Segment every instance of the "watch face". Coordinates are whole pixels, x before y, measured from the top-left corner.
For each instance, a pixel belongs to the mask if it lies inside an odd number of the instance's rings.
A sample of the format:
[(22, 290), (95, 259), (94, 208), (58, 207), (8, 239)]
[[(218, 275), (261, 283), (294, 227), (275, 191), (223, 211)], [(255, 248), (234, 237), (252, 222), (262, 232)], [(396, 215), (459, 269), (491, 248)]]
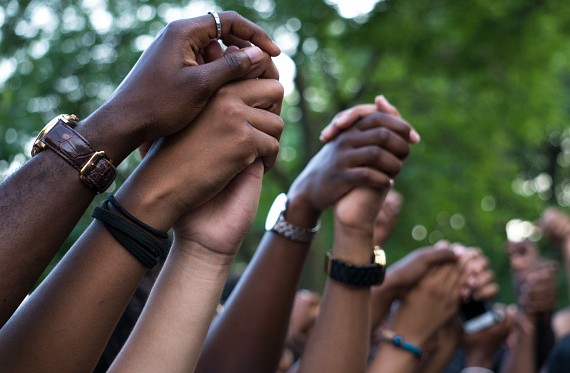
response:
[(287, 197), (285, 193), (282, 193), (277, 196), (272, 205), (267, 216), (265, 227), (266, 230), (271, 230), (277, 221), (282, 211), (284, 211), (286, 207)]
[(61, 116), (58, 116), (49, 121), (40, 132), (37, 137), (36, 140), (37, 141), (42, 138), (45, 134), (51, 130), (60, 119)]
[(73, 114), (60, 114), (47, 123), (37, 136), (34, 142), (31, 153), (32, 158), (34, 156), (45, 148), (45, 144), (41, 140), (60, 120), (64, 123), (68, 125), (73, 128), (76, 125), (73, 123), (79, 121), (79, 118)]

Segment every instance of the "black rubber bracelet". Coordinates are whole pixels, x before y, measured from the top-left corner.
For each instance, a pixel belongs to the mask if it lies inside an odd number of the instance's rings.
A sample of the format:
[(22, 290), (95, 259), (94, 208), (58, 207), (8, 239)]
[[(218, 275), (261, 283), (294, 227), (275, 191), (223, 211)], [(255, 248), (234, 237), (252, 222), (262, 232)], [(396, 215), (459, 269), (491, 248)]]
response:
[(144, 265), (149, 268), (154, 267), (159, 261), (164, 262), (168, 248), (170, 243), (166, 240), (161, 242), (153, 237), (147, 232), (126, 219), (109, 211), (108, 205), (109, 201), (104, 201), (100, 207), (96, 207), (93, 212), (92, 216), (102, 222), (113, 237), (122, 245), (138, 260)]
[(118, 202), (112, 194), (108, 196), (108, 201), (124, 216), (130, 221), (145, 230), (163, 239), (168, 239), (168, 234), (152, 227), (146, 224), (135, 217), (131, 214), (122, 206)]

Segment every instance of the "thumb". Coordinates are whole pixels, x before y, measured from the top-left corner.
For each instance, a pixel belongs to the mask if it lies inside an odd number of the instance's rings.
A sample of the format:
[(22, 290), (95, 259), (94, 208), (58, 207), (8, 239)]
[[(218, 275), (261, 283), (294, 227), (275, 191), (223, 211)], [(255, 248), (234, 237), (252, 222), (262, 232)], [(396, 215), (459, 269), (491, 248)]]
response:
[(228, 186), (228, 190), (233, 197), (227, 207), (228, 211), (241, 211), (242, 215), (241, 219), (246, 225), (246, 232), (251, 227), (257, 211), (260, 197), (264, 170), (262, 159), (256, 159), (253, 163), (243, 170), (232, 180)]
[(383, 95), (380, 95), (375, 97), (375, 101), (376, 107), (378, 111), (382, 112), (401, 118), (401, 116), (399, 112), (396, 107), (391, 104)]
[[(401, 118), (401, 115), (396, 107), (391, 104), (383, 95), (375, 96), (375, 104), (378, 111), (392, 115), (398, 118)], [(412, 128), (409, 135), (409, 141), (414, 144), (418, 143), (421, 139), (419, 133), (413, 128)]]
[(228, 82), (242, 78), (260, 65), (264, 59), (264, 52), (256, 46), (252, 46), (232, 53), (225, 53), (223, 57), (202, 65), (188, 67), (188, 72), (187, 79), (195, 85), (197, 80), (201, 82), (203, 91), (209, 97), (221, 87)]

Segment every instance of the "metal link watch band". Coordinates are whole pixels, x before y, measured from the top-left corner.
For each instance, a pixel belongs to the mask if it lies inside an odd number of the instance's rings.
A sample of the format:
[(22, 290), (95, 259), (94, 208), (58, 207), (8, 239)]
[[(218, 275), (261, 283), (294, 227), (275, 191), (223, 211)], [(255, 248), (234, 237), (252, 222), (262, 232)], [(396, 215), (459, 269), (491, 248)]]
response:
[(47, 148), (51, 149), (80, 172), (80, 179), (86, 186), (100, 194), (109, 187), (115, 178), (116, 174), (116, 169), (107, 155), (102, 151), (95, 151), (91, 145), (77, 132), (73, 128), (76, 124), (76, 116), (71, 117), (59, 116), (56, 123), (51, 128), (47, 128), (41, 132), (33, 146), (32, 153), (32, 157)]
[(288, 222), (285, 218), (282, 211), (276, 223), (271, 229), (271, 230), (284, 237), (294, 242), (307, 243), (312, 241), (320, 229), (320, 219), (316, 226), (312, 228), (301, 228), (294, 225)]

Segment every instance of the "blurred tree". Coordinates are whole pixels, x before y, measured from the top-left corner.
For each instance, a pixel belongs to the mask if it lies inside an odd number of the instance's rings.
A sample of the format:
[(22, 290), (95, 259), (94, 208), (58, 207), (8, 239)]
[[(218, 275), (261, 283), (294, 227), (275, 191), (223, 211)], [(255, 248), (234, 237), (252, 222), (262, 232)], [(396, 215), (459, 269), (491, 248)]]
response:
[[(406, 196), (403, 214), (387, 249), (391, 261), (418, 246), (425, 246), (443, 238), (482, 247), (490, 257), (504, 287), (508, 288), (508, 268), (503, 252), (506, 222), (516, 217), (533, 221), (547, 204), (570, 205), (570, 134), (566, 129), (569, 107), (570, 6), (543, 0), (502, 1), (482, 0), (467, 2), (452, 1), (344, 0), (303, 1), (295, 0), (233, 0), (177, 2), (148, 0), (10, 1), (0, 6), (0, 140), (0, 175), (7, 175), (26, 159), (31, 138), (46, 120), (61, 112), (73, 112), (84, 118), (108, 97), (158, 31), (170, 20), (204, 14), (211, 9), (234, 9), (268, 29), (287, 55), (278, 59), (287, 93), (283, 114), (286, 124), (279, 164), (267, 177), (256, 225), (241, 254), (236, 270), (248, 260), (262, 232), (264, 216), (274, 196), (285, 189), (319, 147), (318, 133), (336, 112), (357, 103), (371, 102), (376, 94), (384, 94), (421, 133), (423, 142), (416, 146), (395, 186)], [(320, 265), (322, 249), (315, 248), (313, 263), (304, 279), (304, 286), (317, 287), (324, 281)], [(326, 224), (316, 246), (330, 247), (330, 224)], [(137, 163), (135, 155), (121, 166), (123, 179)], [(88, 216), (77, 227), (62, 254), (89, 222)]]

